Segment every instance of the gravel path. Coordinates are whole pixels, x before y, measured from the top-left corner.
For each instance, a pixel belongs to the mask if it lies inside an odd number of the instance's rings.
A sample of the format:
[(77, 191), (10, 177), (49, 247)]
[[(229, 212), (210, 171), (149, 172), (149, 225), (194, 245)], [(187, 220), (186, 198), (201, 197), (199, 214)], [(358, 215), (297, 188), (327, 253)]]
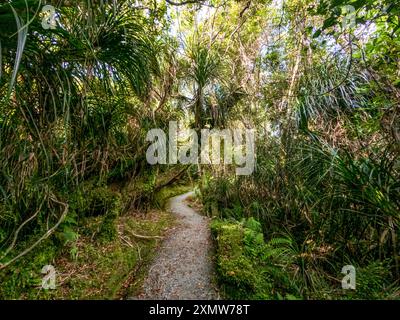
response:
[(169, 208), (178, 218), (178, 224), (164, 241), (158, 255), (150, 268), (148, 276), (144, 282), (142, 293), (137, 297), (140, 299), (218, 299), (218, 294), (212, 285), (211, 281), (213, 269), (211, 258), (211, 237), (208, 223), (209, 219), (197, 213), (185, 203), (186, 199), (194, 193), (189, 191), (188, 193), (169, 199)]

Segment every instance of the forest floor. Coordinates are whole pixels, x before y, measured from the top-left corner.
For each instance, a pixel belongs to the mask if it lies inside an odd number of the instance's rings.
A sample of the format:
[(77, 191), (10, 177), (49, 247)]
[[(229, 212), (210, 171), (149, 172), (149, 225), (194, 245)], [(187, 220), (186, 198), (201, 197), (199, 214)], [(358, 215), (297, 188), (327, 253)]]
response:
[[(136, 299), (218, 299), (219, 295), (214, 282), (214, 268), (212, 258), (212, 242), (208, 218), (197, 213), (201, 210), (192, 196), (193, 192), (188, 192), (194, 186), (176, 185), (163, 189), (154, 196), (160, 209), (153, 208), (146, 213), (134, 210), (118, 217), (116, 221), (117, 234), (115, 240), (103, 241), (97, 237), (102, 220), (102, 216), (90, 217), (83, 221), (79, 228), (74, 229), (79, 236), (76, 240), (57, 249), (51, 238), (43, 242), (37, 249), (18, 261), (15, 268), (0, 273), (0, 299), (126, 299), (132, 297)], [(40, 268), (47, 264), (53, 265), (57, 273), (55, 290), (43, 290), (41, 286), (43, 275)]]
[[(0, 272), (0, 299), (125, 299), (137, 293), (141, 288), (149, 267), (154, 259), (163, 237), (167, 235), (174, 224), (174, 217), (166, 211), (153, 209), (145, 214), (132, 212), (117, 218), (118, 235), (115, 240), (104, 242), (98, 241), (93, 235), (97, 230), (102, 217), (90, 218), (79, 230), (80, 236), (71, 249), (69, 245), (65, 246), (61, 251), (54, 252), (54, 243), (50, 241), (44, 242), (38, 250), (18, 261), (16, 271)], [(55, 290), (42, 290), (41, 285), (43, 274), (39, 273), (44, 264), (50, 264), (54, 266), (57, 273)], [(138, 238), (137, 235), (146, 235), (147, 239)]]
[(219, 299), (219, 294), (213, 283), (212, 243), (208, 218), (199, 214), (193, 209), (188, 206), (187, 201), (193, 194), (193, 192), (189, 192), (169, 199), (168, 208), (176, 217), (178, 222), (170, 230), (149, 270), (147, 278), (144, 281), (142, 292), (136, 297), (139, 299)]

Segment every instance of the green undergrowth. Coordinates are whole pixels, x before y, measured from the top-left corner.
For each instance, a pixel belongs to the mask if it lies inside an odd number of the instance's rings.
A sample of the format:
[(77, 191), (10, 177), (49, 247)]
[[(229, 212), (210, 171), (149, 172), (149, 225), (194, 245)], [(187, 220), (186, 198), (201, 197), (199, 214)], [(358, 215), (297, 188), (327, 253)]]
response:
[[(31, 254), (18, 261), (14, 269), (1, 274), (1, 283), (0, 296), (4, 299), (116, 299), (134, 296), (140, 288), (148, 267), (160, 242), (158, 238), (142, 239), (138, 238), (134, 235), (157, 236), (162, 236), (173, 222), (172, 216), (165, 212), (156, 210), (150, 212), (144, 217), (128, 215), (117, 218), (115, 222), (120, 232), (113, 240), (105, 242), (103, 238), (99, 241), (93, 236), (101, 223), (97, 217), (89, 220), (86, 225), (80, 228), (86, 234), (80, 236), (78, 240), (60, 250), (51, 239), (45, 242)], [(56, 290), (44, 290), (41, 286), (43, 275), (40, 268), (48, 264), (54, 265), (56, 272)], [(90, 236), (90, 230), (94, 233)]]
[[(289, 293), (292, 291), (291, 285), (284, 268), (289, 263), (291, 240), (283, 238), (276, 238), (268, 242), (264, 242), (264, 237), (261, 231), (261, 225), (254, 218), (251, 218), (240, 221), (214, 219), (211, 225), (212, 233), (216, 243), (216, 271), (218, 280), (222, 293), (226, 298), (233, 299), (269, 299), (285, 297), (293, 299), (297, 298)], [(278, 281), (281, 285), (278, 287), (273, 287)]]
[(389, 282), (392, 276), (388, 267), (388, 263), (373, 261), (365, 265), (355, 265), (356, 271), (356, 290), (344, 290), (341, 286), (341, 280), (344, 276), (339, 268), (333, 276), (323, 271), (315, 262), (315, 255), (311, 250), (299, 248), (290, 237), (272, 237), (267, 241), (261, 229), (261, 225), (254, 217), (240, 220), (214, 218), (211, 224), (212, 235), (215, 242), (215, 257), (217, 281), (219, 285), (222, 296), (227, 299), (286, 299), (290, 300), (299, 299), (400, 299), (398, 285)]
[[(0, 272), (0, 299), (118, 299), (132, 297), (138, 293), (153, 258), (165, 232), (174, 224), (173, 215), (159, 208), (164, 206), (168, 198), (188, 191), (191, 187), (180, 185), (169, 186), (154, 195), (157, 202), (147, 211), (133, 209), (125, 211), (127, 204), (123, 201), (128, 198), (121, 192), (106, 186), (89, 185), (84, 188), (70, 195), (70, 213), (54, 234), (25, 256), (15, 262), (12, 268), (8, 268)], [(41, 272), (44, 265), (53, 265), (56, 271), (56, 288), (46, 290), (42, 288), (42, 280), (44, 276)]]

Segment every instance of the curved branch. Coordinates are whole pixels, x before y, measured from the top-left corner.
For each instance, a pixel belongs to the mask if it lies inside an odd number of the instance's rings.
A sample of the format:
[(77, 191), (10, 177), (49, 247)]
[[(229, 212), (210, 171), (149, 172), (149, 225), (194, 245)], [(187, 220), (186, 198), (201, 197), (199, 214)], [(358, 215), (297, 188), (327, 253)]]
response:
[(10, 245), (1, 256), (0, 259), (2, 259), (8, 255), (8, 254), (14, 247), (18, 238), (19, 233), (24, 226), (36, 217), (39, 213), (45, 201), (45, 199), (44, 198), (42, 202), (40, 205), (38, 210), (30, 217), (23, 222), (17, 229), (14, 234), (13, 240), (12, 241)]
[(54, 226), (45, 232), (36, 242), (19, 254), (7, 262), (3, 264), (0, 263), (0, 270), (4, 269), (6, 267), (31, 251), (39, 244), (44, 240), (50, 236), (57, 228), (59, 226), (66, 216), (68, 212), (69, 205), (66, 203), (61, 202), (56, 199), (51, 199), (55, 202), (59, 204), (64, 206), (64, 210), (59, 219)]

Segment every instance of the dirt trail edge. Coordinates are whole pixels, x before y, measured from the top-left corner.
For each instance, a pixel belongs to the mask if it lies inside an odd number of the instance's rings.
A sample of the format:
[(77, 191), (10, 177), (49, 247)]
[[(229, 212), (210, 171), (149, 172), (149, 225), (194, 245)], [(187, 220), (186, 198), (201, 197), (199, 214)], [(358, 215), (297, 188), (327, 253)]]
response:
[(209, 226), (209, 218), (200, 215), (185, 203), (186, 199), (194, 194), (190, 192), (169, 199), (168, 208), (178, 219), (178, 224), (171, 232), (163, 242), (159, 252), (149, 271), (148, 275), (143, 284), (142, 292), (136, 299), (219, 299), (218, 294), (212, 284), (212, 278), (213, 266), (211, 258), (211, 248), (212, 244)]

